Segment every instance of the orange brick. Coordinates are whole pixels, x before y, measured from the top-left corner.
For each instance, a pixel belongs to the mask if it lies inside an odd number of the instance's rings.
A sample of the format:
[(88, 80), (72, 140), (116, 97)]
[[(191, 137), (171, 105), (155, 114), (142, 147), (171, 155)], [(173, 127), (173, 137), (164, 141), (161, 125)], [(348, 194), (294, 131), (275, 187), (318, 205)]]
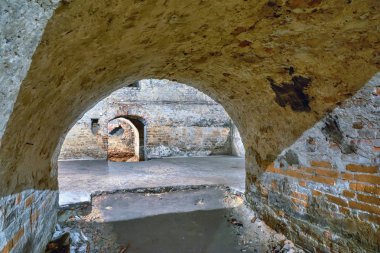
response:
[(373, 204), (378, 205), (380, 206), (380, 198), (374, 197), (375, 196), (370, 196), (358, 193), (357, 195), (357, 199), (360, 201)]
[(33, 201), (34, 197), (34, 194), (30, 195), (25, 201), (25, 207), (29, 207)]
[(349, 198), (354, 198), (355, 197), (355, 193), (347, 190), (344, 190), (343, 192), (343, 196)]
[(293, 170), (286, 170), (285, 173), (285, 175), (296, 178), (301, 179), (308, 179), (310, 176), (303, 173), (299, 171)]
[(276, 168), (274, 167), (274, 163), (273, 163), (268, 166), (267, 167), (266, 172), (276, 173), (278, 174), (282, 174), (282, 172), (280, 168)]
[(22, 197), (21, 193), (19, 193), (16, 198), (15, 204), (17, 205), (20, 204)]
[(299, 169), (302, 170), (300, 171), (311, 174), (315, 174), (315, 170), (316, 169), (307, 167), (303, 167)]
[(380, 187), (374, 185), (370, 185), (358, 183), (350, 183), (350, 189), (357, 191), (359, 191), (374, 194), (380, 195)]
[(294, 204), (297, 205), (301, 205), (305, 207), (307, 207), (308, 204), (306, 204), (308, 203), (302, 200), (297, 199), (292, 197), (291, 199)]
[(350, 210), (348, 208), (344, 207), (339, 207), (339, 211), (343, 214), (348, 215), (350, 215)]
[(299, 205), (297, 204), (295, 204), (291, 206), (293, 210), (297, 212), (301, 212), (301, 209)]
[(375, 89), (375, 93), (376, 95), (380, 95), (380, 87), (376, 87)]
[(283, 170), (280, 168), (276, 168), (276, 173), (279, 174), (284, 175), (285, 174)]
[(30, 222), (32, 223), (36, 222), (37, 218), (38, 220), (39, 215), (39, 211), (38, 210), (34, 212), (30, 217)]
[(350, 173), (342, 173), (341, 176), (342, 179), (347, 180), (354, 180), (354, 175)]
[(356, 174), (355, 176), (355, 180), (357, 181), (370, 183), (373, 184), (380, 184), (380, 176), (374, 175), (360, 174)]
[(331, 168), (331, 163), (327, 161), (310, 161), (311, 166), (318, 167), (327, 168)]
[(300, 181), (299, 184), (300, 186), (305, 187), (307, 186), (307, 183), (304, 181)]
[(14, 235), (13, 240), (13, 245), (16, 245), (17, 243), (24, 234), (24, 229), (23, 227)]
[(331, 178), (316, 176), (312, 176), (310, 180), (316, 182), (324, 184), (333, 185), (335, 185), (335, 179)]
[(307, 201), (308, 197), (307, 195), (302, 193), (297, 192), (293, 191), (295, 192), (292, 192), (292, 196), (295, 198), (302, 200)]
[(271, 184), (271, 188), (273, 191), (277, 191), (277, 182), (274, 180), (272, 180)]
[(321, 196), (323, 193), (319, 191), (315, 190), (312, 190), (312, 195), (315, 196)]
[(267, 172), (274, 172), (275, 170), (274, 163), (271, 163), (271, 164), (267, 166), (266, 171)]
[(371, 214), (364, 213), (360, 213), (359, 215), (360, 219), (364, 219), (377, 224), (380, 225), (380, 216), (375, 215)]
[(336, 204), (341, 206), (346, 207), (348, 206), (347, 201), (341, 198), (328, 194), (327, 193), (327, 197), (328, 201), (329, 201)]
[(353, 209), (357, 209), (371, 213), (380, 215), (380, 207), (366, 204), (353, 201), (349, 201), (349, 207)]
[(346, 170), (354, 172), (371, 173), (377, 173), (378, 169), (378, 167), (376, 166), (368, 166), (356, 164), (350, 164), (346, 166)]
[(1, 252), (4, 253), (8, 253), (12, 250), (14, 246), (13, 244), (13, 240), (10, 240), (4, 247)]
[(321, 176), (331, 177), (334, 178), (338, 178), (339, 172), (334, 170), (318, 169), (314, 170), (316, 171), (316, 175)]

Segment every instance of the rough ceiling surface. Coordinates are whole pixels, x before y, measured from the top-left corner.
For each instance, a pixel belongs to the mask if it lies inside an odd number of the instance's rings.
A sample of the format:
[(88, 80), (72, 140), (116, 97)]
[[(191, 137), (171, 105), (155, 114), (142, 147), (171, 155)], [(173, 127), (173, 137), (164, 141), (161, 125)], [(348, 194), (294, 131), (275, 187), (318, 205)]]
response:
[(232, 0), (215, 1), (151, 0), (110, 0), (104, 1), (64, 0), (57, 8), (47, 24), (40, 42), (33, 56), (31, 65), (21, 87), (1, 141), (0, 154), (0, 194), (4, 195), (30, 188), (43, 189), (53, 189), (57, 188), (55, 161), (63, 137), (73, 123), (92, 105), (121, 86), (145, 78), (171, 79), (188, 84), (202, 91), (221, 103), (239, 128), (247, 151), (247, 170), (258, 175), (263, 167), (272, 162), (281, 150), (293, 143), (300, 135), (333, 108), (352, 95), (380, 70), (379, 38), (380, 20), (380, 2), (376, 0), (354, 1), (290, 0), (240, 1)]

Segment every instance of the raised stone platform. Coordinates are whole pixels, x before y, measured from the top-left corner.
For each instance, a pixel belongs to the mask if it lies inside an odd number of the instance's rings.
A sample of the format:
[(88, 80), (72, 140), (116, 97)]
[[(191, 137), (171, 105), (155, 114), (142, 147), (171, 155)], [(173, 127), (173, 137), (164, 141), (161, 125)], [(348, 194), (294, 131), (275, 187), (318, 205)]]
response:
[(153, 187), (187, 185), (226, 185), (243, 193), (245, 186), (245, 179), (244, 158), (229, 156), (213, 156), (211, 157), (175, 158), (157, 159), (135, 163), (123, 163), (109, 162), (101, 160), (89, 160), (63, 161), (59, 162), (59, 171), (60, 205), (64, 205), (72, 203), (90, 201), (90, 194), (99, 191), (111, 191), (121, 189), (130, 189), (140, 187)]

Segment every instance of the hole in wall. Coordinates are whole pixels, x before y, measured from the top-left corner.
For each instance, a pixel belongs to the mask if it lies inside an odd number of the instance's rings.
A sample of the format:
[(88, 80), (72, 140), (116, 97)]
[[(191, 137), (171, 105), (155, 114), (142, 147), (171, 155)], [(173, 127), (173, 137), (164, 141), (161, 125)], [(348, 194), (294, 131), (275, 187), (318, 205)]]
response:
[(96, 134), (98, 131), (100, 126), (99, 123), (99, 119), (97, 118), (92, 118), (91, 121), (91, 130), (93, 134)]
[(123, 134), (124, 133), (124, 129), (119, 125), (119, 126), (111, 130), (112, 131), (108, 134), (112, 135), (116, 135), (119, 136)]

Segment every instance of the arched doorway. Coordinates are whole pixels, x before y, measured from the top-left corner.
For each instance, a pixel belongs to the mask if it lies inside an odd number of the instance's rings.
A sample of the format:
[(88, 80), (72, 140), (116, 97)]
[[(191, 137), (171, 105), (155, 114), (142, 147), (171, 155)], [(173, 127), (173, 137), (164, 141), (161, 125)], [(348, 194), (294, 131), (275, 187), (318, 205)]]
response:
[(122, 118), (118, 118), (112, 120), (108, 122), (107, 129), (108, 136), (107, 155), (107, 160), (111, 161), (120, 162), (126, 162), (139, 161), (139, 134), (137, 129), (129, 120)]
[(107, 125), (107, 160), (111, 161), (122, 162), (136, 162), (145, 160), (145, 137), (144, 139), (145, 126), (143, 122), (136, 117), (130, 116), (124, 116), (115, 118), (109, 121)]

